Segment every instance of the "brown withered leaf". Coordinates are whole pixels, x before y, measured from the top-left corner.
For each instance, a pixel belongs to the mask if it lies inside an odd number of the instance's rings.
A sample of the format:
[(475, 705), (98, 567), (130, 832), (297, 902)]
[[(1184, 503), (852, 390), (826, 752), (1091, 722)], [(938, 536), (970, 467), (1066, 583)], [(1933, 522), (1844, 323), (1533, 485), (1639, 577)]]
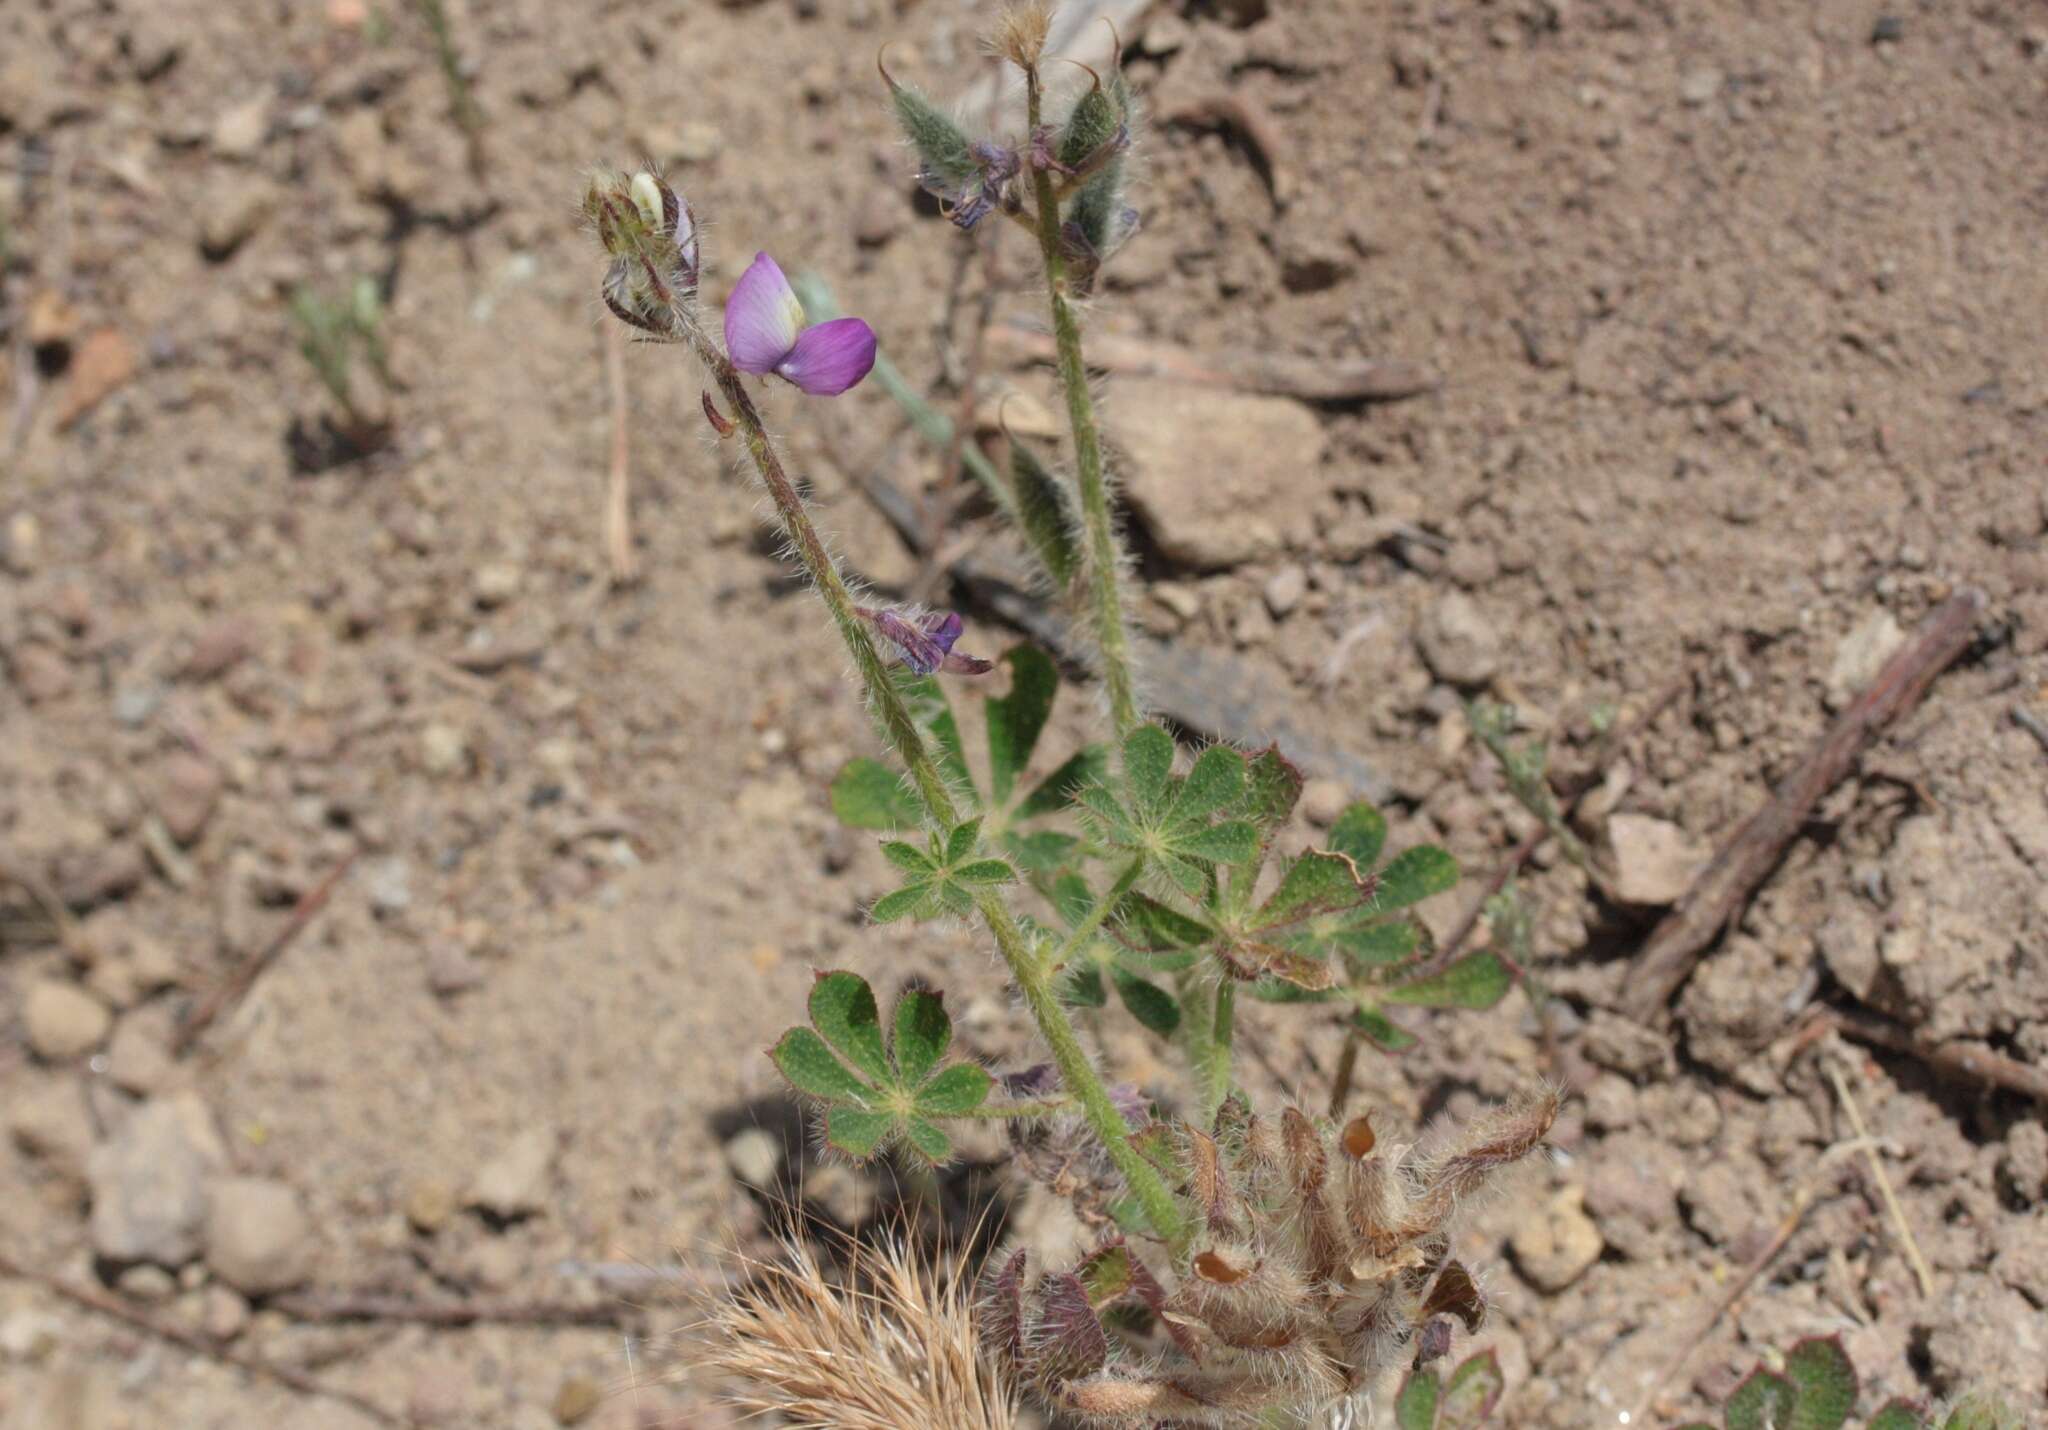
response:
[(1476, 1333), (1483, 1323), (1485, 1315), (1485, 1300), (1469, 1272), (1460, 1262), (1451, 1261), (1442, 1269), (1423, 1304), (1424, 1316), (1457, 1315), (1464, 1323), (1468, 1333)]
[(1106, 1362), (1109, 1349), (1106, 1336), (1081, 1280), (1069, 1272), (1045, 1276), (1039, 1287), (1039, 1316), (1031, 1334), (1030, 1352), (1035, 1372), (1049, 1383), (1057, 1384), (1090, 1376)]
[(1372, 1152), (1376, 1144), (1376, 1136), (1368, 1115), (1361, 1114), (1345, 1124), (1340, 1137), (1340, 1144), (1347, 1155), (1356, 1160), (1362, 1160)]

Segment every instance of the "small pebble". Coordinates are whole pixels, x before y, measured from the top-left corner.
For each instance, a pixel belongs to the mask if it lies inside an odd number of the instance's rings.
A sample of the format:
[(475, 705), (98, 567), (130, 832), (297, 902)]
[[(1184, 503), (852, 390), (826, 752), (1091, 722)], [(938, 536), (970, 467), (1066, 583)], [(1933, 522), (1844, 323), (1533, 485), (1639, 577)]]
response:
[(458, 1208), (458, 1200), (454, 1189), (444, 1181), (430, 1177), (415, 1183), (406, 1193), (404, 1213), (409, 1224), (417, 1231), (430, 1235), (439, 1231), (452, 1220)]
[(600, 1386), (588, 1376), (571, 1376), (562, 1382), (552, 1402), (552, 1412), (559, 1425), (573, 1426), (581, 1423), (590, 1417), (602, 1402), (603, 1394)]
[(67, 1062), (95, 1049), (105, 1040), (112, 1026), (112, 1015), (104, 1003), (68, 980), (41, 977), (30, 984), (21, 1007), (28, 1044), (36, 1055), (48, 1062)]
[(523, 583), (523, 570), (518, 564), (507, 561), (490, 562), (476, 569), (472, 577), (472, 595), (477, 605), (486, 608), (493, 608), (511, 601), (518, 593)]
[(196, 841), (216, 811), (224, 783), (221, 773), (214, 765), (188, 752), (178, 751), (164, 758), (157, 770), (156, 810), (173, 839), (182, 847)]
[(436, 721), (424, 726), (420, 738), (421, 767), (428, 774), (437, 778), (448, 778), (467, 771), (469, 763), (469, 751), (467, 737), (461, 729), (448, 723)]
[(248, 1295), (262, 1295), (284, 1290), (303, 1281), (307, 1275), (313, 1227), (294, 1188), (280, 1181), (253, 1176), (216, 1179), (210, 1186), (204, 1236), (206, 1265), (221, 1281)]
[(1308, 588), (1308, 574), (1302, 567), (1292, 565), (1279, 569), (1266, 581), (1262, 594), (1267, 609), (1276, 620), (1285, 617), (1300, 603)]
[(1347, 787), (1336, 779), (1316, 778), (1306, 782), (1302, 790), (1301, 807), (1304, 816), (1312, 823), (1323, 828), (1328, 828), (1335, 824), (1352, 801)]
[(556, 1152), (557, 1138), (551, 1127), (532, 1127), (519, 1134), (477, 1172), (464, 1199), (465, 1203), (503, 1221), (512, 1221), (542, 1211), (549, 1173)]
[(736, 1179), (744, 1185), (760, 1190), (766, 1190), (774, 1185), (783, 1161), (783, 1148), (780, 1139), (766, 1129), (755, 1127), (741, 1131), (726, 1142), (724, 1152), (727, 1164)]

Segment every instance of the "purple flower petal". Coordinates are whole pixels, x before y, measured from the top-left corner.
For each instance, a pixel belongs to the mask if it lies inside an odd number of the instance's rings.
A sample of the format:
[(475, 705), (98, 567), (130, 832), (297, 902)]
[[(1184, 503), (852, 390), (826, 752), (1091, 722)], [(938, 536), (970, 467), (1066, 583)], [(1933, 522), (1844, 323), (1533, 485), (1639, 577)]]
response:
[(922, 631), (891, 611), (862, 612), (881, 634), (896, 647), (906, 666), (918, 675), (928, 675), (937, 671), (947, 658), (947, 652)]
[(773, 366), (775, 371), (810, 395), (837, 396), (863, 380), (876, 361), (877, 339), (867, 322), (851, 317), (831, 320), (803, 330), (784, 360)]
[(782, 270), (770, 256), (762, 251), (738, 281), (727, 304), (725, 314), (725, 340), (734, 365), (742, 371), (759, 374), (774, 371), (790, 357), (798, 343), (804, 317), (800, 303)]
[(956, 612), (929, 612), (918, 622), (925, 635), (943, 652), (950, 652), (964, 628), (964, 619)]

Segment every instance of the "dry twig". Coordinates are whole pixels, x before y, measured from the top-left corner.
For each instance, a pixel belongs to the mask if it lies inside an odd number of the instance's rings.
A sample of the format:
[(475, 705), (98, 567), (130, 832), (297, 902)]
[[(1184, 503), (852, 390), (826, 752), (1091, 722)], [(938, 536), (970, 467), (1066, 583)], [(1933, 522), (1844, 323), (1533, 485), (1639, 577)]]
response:
[(424, 1300), (404, 1295), (375, 1292), (316, 1292), (273, 1297), (266, 1305), (297, 1321), (312, 1323), (397, 1322), (451, 1328), (485, 1324), (543, 1326), (615, 1326), (631, 1321), (635, 1309), (625, 1303), (609, 1301), (590, 1305), (467, 1298)]
[(1886, 1020), (1852, 1010), (1832, 1009), (1824, 1011), (1821, 1021), (1852, 1039), (1919, 1059), (1940, 1074), (1981, 1085), (1986, 1084), (2027, 1095), (2048, 1105), (2048, 1071), (2023, 1063), (1970, 1041), (1930, 1042)]
[(223, 1011), (238, 1003), (265, 969), (284, 951), (328, 901), (332, 893), (354, 863), (357, 852), (352, 850), (321, 882), (299, 899), (284, 925), (269, 943), (249, 958), (197, 1005), (177, 1031), (172, 1047), (173, 1055), (183, 1055)]
[(1860, 752), (1887, 726), (1917, 703), (1936, 676), (1969, 645), (1986, 598), (1973, 588), (1956, 595), (1936, 609), (1861, 695), (1847, 708), (1767, 802), (1731, 836), (1677, 906), (1657, 926), (1644, 945), (1621, 1010), (1642, 1023), (1657, 1019), (1723, 929), (1734, 921), (1779, 860), (1819, 799), (1844, 777)]
[(1858, 1138), (1862, 1142), (1877, 1188), (1897, 1231), (1906, 1257), (1913, 1270), (1923, 1298), (1930, 1298), (1934, 1293), (1933, 1277), (1899, 1202), (1859, 1108), (1840, 1069), (1839, 1056), (1823, 1055), (1826, 1072)]
[(191, 1352), (237, 1368), (303, 1394), (326, 1398), (351, 1407), (380, 1426), (400, 1427), (407, 1422), (372, 1401), (353, 1392), (325, 1384), (297, 1370), (227, 1346), (197, 1332), (152, 1317), (113, 1294), (28, 1268), (0, 1251), (0, 1276), (29, 1282), (62, 1299), (105, 1316)]

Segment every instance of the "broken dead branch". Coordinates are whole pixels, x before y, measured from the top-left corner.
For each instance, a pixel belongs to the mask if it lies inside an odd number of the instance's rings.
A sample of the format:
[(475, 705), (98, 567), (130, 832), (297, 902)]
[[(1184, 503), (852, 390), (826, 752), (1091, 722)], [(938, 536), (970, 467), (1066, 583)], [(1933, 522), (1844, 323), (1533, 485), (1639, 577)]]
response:
[(1969, 646), (1986, 600), (1982, 592), (1969, 588), (1943, 603), (1835, 722), (1766, 803), (1732, 835), (1674, 910), (1658, 924), (1642, 948), (1621, 1010), (1641, 1023), (1656, 1021), (1722, 931), (1736, 920), (1806, 821), (1814, 805), (1845, 776), (1860, 753), (1887, 726), (1916, 705), (1936, 676)]
[(398, 1294), (372, 1292), (295, 1294), (272, 1298), (266, 1305), (299, 1322), (324, 1324), (366, 1322), (403, 1323), (448, 1328), (482, 1325), (569, 1326), (618, 1326), (631, 1320), (635, 1309), (623, 1303), (609, 1302), (584, 1305), (548, 1302), (525, 1302), (496, 1299), (456, 1299), (424, 1300)]
[(2048, 1071), (2026, 1064), (1971, 1041), (1933, 1042), (1887, 1020), (1854, 1010), (1828, 1009), (1821, 1019), (1852, 1040), (1919, 1059), (1938, 1074), (1960, 1081), (2018, 1092), (2048, 1105)]
[[(1330, 359), (1266, 352), (1208, 354), (1157, 341), (1096, 334), (1089, 337), (1088, 364), (1096, 370), (1123, 376), (1158, 378), (1194, 385), (1286, 396), (1307, 402), (1328, 404), (1393, 401), (1429, 393), (1440, 385), (1437, 379), (1413, 363), (1397, 359)], [(1052, 336), (1012, 321), (999, 325), (994, 334), (1012, 356), (1050, 364), (1056, 355)]]

